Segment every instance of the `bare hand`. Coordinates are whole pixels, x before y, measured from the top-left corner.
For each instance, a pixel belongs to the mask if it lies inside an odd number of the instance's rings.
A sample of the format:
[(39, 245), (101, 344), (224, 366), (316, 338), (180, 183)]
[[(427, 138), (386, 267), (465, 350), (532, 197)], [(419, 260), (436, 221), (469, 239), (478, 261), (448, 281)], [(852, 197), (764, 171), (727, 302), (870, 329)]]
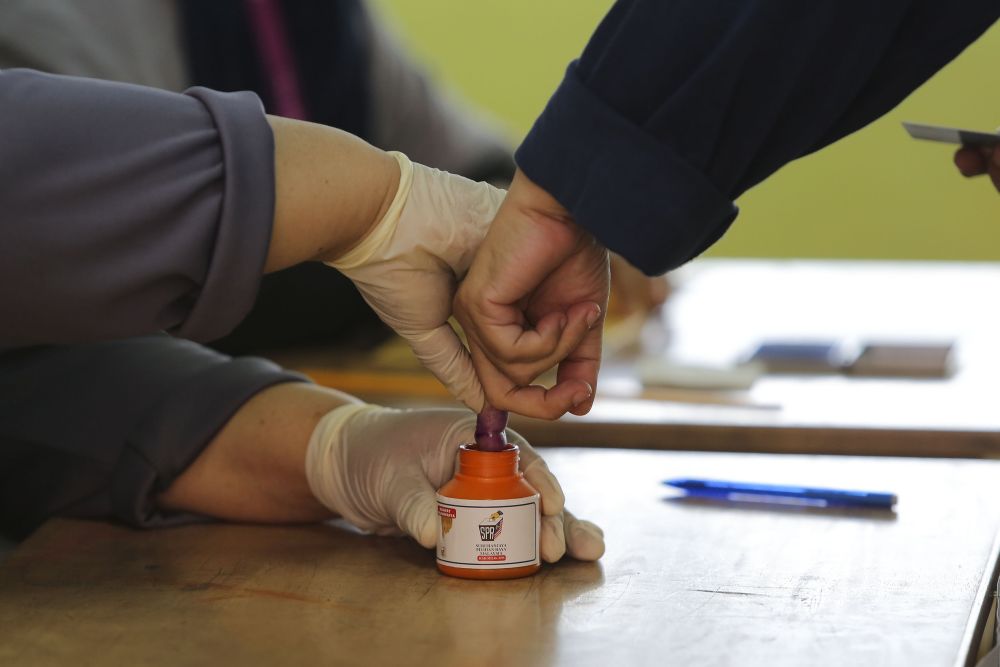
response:
[(955, 164), (963, 176), (970, 177), (984, 174), (988, 174), (995, 188), (1000, 192), (1000, 145), (993, 147), (963, 147), (957, 150), (954, 157)]
[[(609, 293), (608, 252), (590, 234), (575, 225), (561, 205), (518, 170), (508, 194), (455, 297), (454, 314), (465, 330), (475, 367), (490, 405), (529, 416), (554, 419), (569, 411), (580, 416), (591, 409), (601, 355), (602, 326)], [(557, 384), (549, 389), (529, 383), (558, 363)]]

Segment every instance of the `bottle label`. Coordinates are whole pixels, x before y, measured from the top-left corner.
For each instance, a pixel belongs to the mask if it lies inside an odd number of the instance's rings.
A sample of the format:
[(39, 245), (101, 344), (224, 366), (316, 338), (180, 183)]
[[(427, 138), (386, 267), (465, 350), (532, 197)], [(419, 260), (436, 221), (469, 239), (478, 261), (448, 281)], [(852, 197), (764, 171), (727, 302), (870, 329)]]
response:
[(528, 566), (539, 564), (540, 502), (538, 494), (522, 498), (501, 500), (471, 500), (450, 498), (437, 494), (439, 522), (437, 552), (437, 562), (454, 567), (477, 569), (497, 569)]

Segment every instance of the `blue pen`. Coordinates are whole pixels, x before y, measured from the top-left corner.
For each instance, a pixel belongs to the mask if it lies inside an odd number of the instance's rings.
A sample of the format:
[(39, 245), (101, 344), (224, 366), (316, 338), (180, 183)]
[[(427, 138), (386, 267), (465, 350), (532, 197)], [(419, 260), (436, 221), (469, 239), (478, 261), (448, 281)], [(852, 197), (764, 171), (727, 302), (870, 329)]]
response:
[(724, 500), (738, 502), (754, 502), (821, 507), (857, 507), (891, 509), (897, 501), (897, 496), (891, 493), (825, 488), (750, 483), (707, 479), (685, 478), (664, 480), (665, 485), (684, 490), (690, 496)]

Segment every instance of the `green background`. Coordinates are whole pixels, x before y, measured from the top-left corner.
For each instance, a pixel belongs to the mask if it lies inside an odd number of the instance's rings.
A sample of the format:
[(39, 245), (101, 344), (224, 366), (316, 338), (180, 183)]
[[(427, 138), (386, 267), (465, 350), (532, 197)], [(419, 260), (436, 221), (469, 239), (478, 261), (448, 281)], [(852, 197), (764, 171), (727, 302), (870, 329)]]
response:
[[(994, 260), (1000, 258), (1000, 197), (985, 179), (962, 179), (951, 163), (953, 148), (947, 145), (910, 140), (900, 125), (901, 119), (991, 131), (1000, 121), (1000, 93), (997, 70), (1000, 65), (1000, 25), (995, 27), (896, 109), (863, 130), (814, 155), (791, 164), (737, 201), (742, 211), (730, 232), (708, 254), (718, 256), (895, 258)], [(519, 0), (462, 2), (439, 0), (376, 0), (375, 5), (435, 76), (502, 121), (514, 143), (524, 135), (560, 80), (566, 64), (578, 54), (610, 4), (607, 0)]]

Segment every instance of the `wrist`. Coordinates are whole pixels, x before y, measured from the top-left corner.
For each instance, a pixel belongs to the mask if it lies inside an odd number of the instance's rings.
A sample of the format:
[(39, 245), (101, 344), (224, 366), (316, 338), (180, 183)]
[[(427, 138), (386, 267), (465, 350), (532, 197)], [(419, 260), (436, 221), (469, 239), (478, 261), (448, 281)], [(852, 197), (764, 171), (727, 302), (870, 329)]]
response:
[(359, 246), (385, 219), (390, 212), (399, 193), (401, 178), (401, 166), (397, 158), (391, 154), (383, 151), (378, 151), (379, 155), (373, 157), (366, 190), (365, 202), (353, 224), (342, 230), (333, 230), (336, 235), (335, 241), (328, 246), (317, 259), (324, 262), (335, 262)]
[(396, 192), (399, 180), (399, 168), (392, 156), (351, 135), (331, 127), (276, 117), (268, 117), (274, 136), (275, 207), (273, 227), (264, 270), (270, 272), (303, 262), (338, 257), (359, 243), (380, 220)]
[(390, 179), (378, 201), (378, 207), (375, 212), (369, 214), (368, 222), (363, 229), (352, 237), (349, 245), (332, 252), (325, 253), (320, 260), (341, 271), (353, 269), (365, 264), (392, 239), (411, 192), (413, 177), (413, 165), (403, 153), (394, 152), (385, 154), (395, 164), (394, 178)]
[(567, 209), (545, 190), (529, 178), (519, 167), (516, 171), (507, 195), (507, 201), (524, 215), (534, 219), (559, 222), (563, 224), (576, 226), (572, 216)]

